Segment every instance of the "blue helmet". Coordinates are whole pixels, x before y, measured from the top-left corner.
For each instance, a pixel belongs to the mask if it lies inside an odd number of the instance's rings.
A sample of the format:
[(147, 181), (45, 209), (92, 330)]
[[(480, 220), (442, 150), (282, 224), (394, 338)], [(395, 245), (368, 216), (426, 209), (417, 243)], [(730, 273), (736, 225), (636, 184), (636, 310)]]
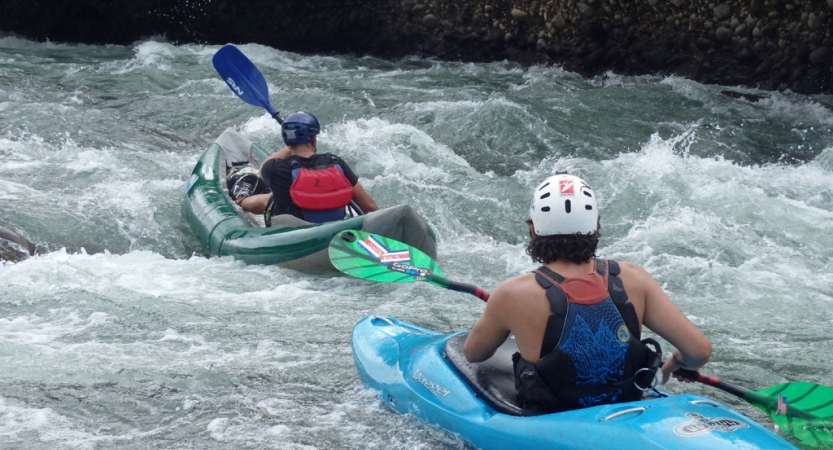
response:
[(302, 144), (311, 142), (314, 137), (320, 132), (320, 124), (316, 117), (309, 113), (301, 111), (289, 115), (285, 118), (282, 127), (282, 136), (284, 141), (287, 145)]

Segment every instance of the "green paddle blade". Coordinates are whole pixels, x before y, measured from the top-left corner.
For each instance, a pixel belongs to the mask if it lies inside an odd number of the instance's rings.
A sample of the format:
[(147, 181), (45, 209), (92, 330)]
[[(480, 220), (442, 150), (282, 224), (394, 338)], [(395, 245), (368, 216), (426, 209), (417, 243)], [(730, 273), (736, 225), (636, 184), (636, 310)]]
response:
[(769, 414), (782, 432), (794, 436), (804, 445), (816, 448), (833, 448), (833, 388), (808, 382), (791, 382), (756, 391), (746, 391), (745, 398), (752, 404)]
[(716, 377), (704, 375), (688, 369), (678, 369), (673, 374), (714, 387), (741, 398), (770, 415), (777, 426), (784, 434), (793, 436), (807, 447), (833, 449), (833, 388), (808, 382), (793, 382), (781, 384), (761, 390), (753, 390), (731, 384)]
[(380, 282), (401, 282), (426, 281), (441, 287), (447, 287), (449, 282), (445, 278), (434, 260), (420, 250), (398, 241), (374, 234), (352, 230), (345, 230), (334, 236), (329, 245), (329, 256), (332, 263), (339, 271), (358, 278)]

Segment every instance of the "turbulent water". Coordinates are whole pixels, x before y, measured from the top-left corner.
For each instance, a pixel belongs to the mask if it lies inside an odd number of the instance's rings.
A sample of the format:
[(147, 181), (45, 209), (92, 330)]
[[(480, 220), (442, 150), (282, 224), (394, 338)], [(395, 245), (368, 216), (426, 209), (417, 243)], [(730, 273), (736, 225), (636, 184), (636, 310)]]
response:
[[(263, 109), (239, 101), (215, 73), (210, 60), (217, 47), (146, 41), (127, 47), (40, 43), (0, 37), (0, 225), (16, 231), (38, 245), (38, 255), (17, 263), (0, 263), (0, 449), (464, 449), (464, 441), (409, 417), (391, 414), (356, 378), (349, 341), (351, 326), (368, 314), (385, 314), (443, 331), (469, 328), (484, 306), (474, 297), (418, 283), (378, 284), (336, 275), (316, 276), (208, 256), (191, 232), (181, 208), (186, 180), (204, 147), (231, 126), (268, 150), (281, 145), (277, 124)], [(393, 62), (346, 56), (304, 56), (257, 45), (238, 45), (268, 79), (272, 105), (284, 114), (302, 109), (315, 113), (323, 124), (319, 149), (344, 156), (381, 207), (409, 203), (428, 219), (439, 237), (439, 265), (449, 278), (493, 289), (501, 280), (535, 268), (525, 253), (527, 209), (533, 186), (559, 169), (584, 177), (596, 190), (602, 210), (601, 256), (634, 261), (644, 266), (713, 342), (715, 354), (703, 371), (754, 389), (794, 380), (833, 385), (833, 273), (833, 98), (703, 85), (681, 78), (605, 76), (589, 80), (554, 67), (520, 67), (510, 63), (464, 64), (413, 58)], [(774, 428), (769, 416), (714, 388), (671, 382), (668, 390), (711, 396)]]

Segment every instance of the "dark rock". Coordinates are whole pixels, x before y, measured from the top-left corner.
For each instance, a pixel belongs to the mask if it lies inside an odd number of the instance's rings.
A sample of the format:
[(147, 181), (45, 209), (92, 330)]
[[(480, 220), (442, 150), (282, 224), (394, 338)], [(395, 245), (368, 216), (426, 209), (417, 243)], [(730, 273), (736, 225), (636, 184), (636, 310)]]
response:
[(511, 10), (510, 14), (513, 19), (517, 21), (526, 21), (530, 18), (528, 13), (519, 9), (515, 8)]
[(591, 6), (585, 3), (579, 2), (576, 6), (583, 17), (588, 19), (593, 17), (595, 14), (595, 9)]
[(826, 64), (830, 61), (831, 51), (828, 47), (821, 47), (814, 50), (809, 54), (808, 58), (810, 63), (816, 65), (821, 65)]
[(438, 18), (432, 14), (428, 14), (423, 17), (423, 24), (428, 28), (434, 28), (438, 26), (440, 22)]
[(789, 78), (791, 72), (789, 68), (781, 66), (774, 69), (773, 74), (773, 78), (777, 81), (783, 82)]
[(605, 56), (606, 53), (604, 49), (597, 49), (590, 54), (586, 59), (584, 66), (585, 66), (585, 70), (591, 70), (600, 65), (604, 62)]
[(700, 37), (695, 41), (695, 45), (698, 49), (702, 50), (706, 50), (712, 46), (712, 41), (708, 39)]
[(766, 98), (766, 97), (760, 95), (745, 93), (729, 90), (723, 90), (720, 94), (733, 98), (741, 98), (754, 103)]
[(733, 34), (732, 30), (728, 28), (724, 27), (719, 27), (715, 32), (715, 41), (722, 43), (726, 43), (731, 41)]
[(731, 15), (731, 8), (727, 3), (723, 3), (714, 7), (713, 12), (715, 19), (719, 21), (723, 20), (727, 18)]
[(736, 55), (736, 59), (741, 62), (748, 64), (754, 63), (758, 59), (756, 54), (747, 47), (741, 47), (738, 51)]
[(762, 75), (766, 75), (764, 74), (770, 73), (773, 67), (773, 62), (769, 60), (765, 60), (756, 68), (754, 73), (759, 76)]
[(821, 91), (824, 87), (824, 83), (819, 75), (814, 77), (802, 77), (797, 79), (792, 83), (790, 84), (790, 88), (794, 93), (809, 95)]
[(6, 261), (17, 262), (36, 254), (36, 246), (31, 242), (22, 236), (5, 227), (0, 226), (0, 261)]
[(666, 62), (670, 60), (672, 55), (671, 51), (663, 45), (659, 45), (646, 51), (644, 57), (649, 66), (659, 71), (666, 67)]
[[(608, 2), (597, 0), (556, 0), (520, 2), (513, 0), (321, 0), (315, 2), (250, 0), (246, 2), (175, 0), (130, 0), (49, 2), (45, 0), (1, 0), (0, 5), (0, 32), (12, 32), (31, 39), (92, 44), (129, 44), (154, 36), (163, 36), (173, 43), (225, 44), (229, 42), (257, 43), (288, 51), (304, 53), (351, 53), (395, 59), (411, 55), (433, 56), (444, 59), (484, 62), (508, 59), (524, 64), (557, 64), (590, 77), (611, 70), (626, 74), (684, 72), (697, 81), (787, 88), (800, 85), (802, 92), (815, 88), (829, 94), (833, 72), (830, 53), (833, 48), (833, 0), (827, 2), (758, 0), (649, 0)], [(792, 56), (785, 62), (778, 52)]]

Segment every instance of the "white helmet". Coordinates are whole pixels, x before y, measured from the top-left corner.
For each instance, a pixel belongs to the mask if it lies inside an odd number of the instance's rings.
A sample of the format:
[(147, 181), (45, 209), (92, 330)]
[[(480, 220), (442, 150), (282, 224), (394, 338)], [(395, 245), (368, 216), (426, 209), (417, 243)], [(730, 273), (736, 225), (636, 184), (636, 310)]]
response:
[(583, 234), (594, 234), (597, 230), (599, 215), (596, 200), (591, 187), (583, 180), (577, 177), (565, 174), (557, 174), (548, 178), (536, 188), (530, 207), (530, 218), (533, 223), (535, 234), (541, 236)]

